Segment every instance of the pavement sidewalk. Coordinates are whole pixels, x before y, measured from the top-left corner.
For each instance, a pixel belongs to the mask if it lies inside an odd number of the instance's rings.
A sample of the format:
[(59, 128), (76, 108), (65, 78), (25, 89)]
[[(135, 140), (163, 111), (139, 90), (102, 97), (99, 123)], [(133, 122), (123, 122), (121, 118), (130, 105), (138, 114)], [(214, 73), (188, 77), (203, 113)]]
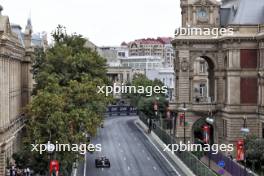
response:
[[(215, 161), (210, 160), (210, 169), (211, 169), (217, 173), (220, 171), (218, 170), (222, 170), (224, 171), (223, 174), (220, 175), (224, 176), (232, 176), (229, 172), (222, 168), (217, 165), (217, 163), (213, 162)], [(207, 156), (203, 156), (200, 160), (206, 165), (209, 167), (209, 158)]]

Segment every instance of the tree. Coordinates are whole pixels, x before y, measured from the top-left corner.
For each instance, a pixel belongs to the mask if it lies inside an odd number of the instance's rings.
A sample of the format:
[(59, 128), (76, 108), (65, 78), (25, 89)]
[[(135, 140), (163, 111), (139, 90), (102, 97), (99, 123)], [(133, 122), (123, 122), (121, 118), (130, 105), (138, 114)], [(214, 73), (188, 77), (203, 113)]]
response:
[(140, 101), (139, 101), (137, 106), (138, 110), (142, 112), (148, 117), (155, 118), (159, 118), (155, 116), (154, 108), (153, 105), (156, 100), (158, 103), (158, 110), (162, 116), (162, 117), (166, 117), (165, 116), (166, 107), (168, 107), (168, 102), (165, 98), (164, 96), (159, 96), (158, 98), (158, 102), (156, 99), (157, 97), (140, 98)]
[[(97, 87), (106, 84), (106, 60), (99, 56), (97, 52), (85, 47), (84, 45), (86, 41), (81, 35), (67, 35), (65, 27), (59, 26), (52, 34), (55, 44), (45, 52), (42, 49), (37, 51), (34, 65), (32, 70), (36, 84), (34, 91), (33, 101), (26, 107), (25, 114), (27, 118), (25, 131), (26, 135), (23, 139), (24, 147), (20, 152), (13, 156), (19, 166), (27, 166), (34, 169), (35, 173), (44, 174), (48, 171), (49, 158), (55, 157), (46, 153), (32, 152), (31, 144), (44, 144), (50, 141), (55, 145), (56, 141), (61, 144), (78, 144), (87, 142), (84, 132), (94, 136), (97, 128), (102, 121), (104, 112), (109, 99), (101, 94), (97, 94)], [(76, 158), (76, 152), (56, 152), (56, 159), (60, 161), (61, 174), (65, 175), (69, 175), (73, 163)]]
[(251, 165), (254, 171), (255, 171), (256, 168), (262, 168), (260, 167), (264, 165), (264, 140), (256, 137), (254, 136), (248, 136), (245, 142), (246, 148), (247, 166)]
[[(165, 95), (164, 93), (155, 93), (153, 90), (151, 95), (150, 97), (148, 93), (132, 93), (128, 94), (128, 98), (130, 98), (131, 102), (132, 105), (136, 107), (145, 114), (149, 117), (155, 117), (154, 114), (153, 104), (156, 99), (160, 99), (158, 101), (159, 110), (165, 117), (165, 110), (168, 105), (168, 101), (166, 100)], [(165, 86), (164, 85), (161, 81), (157, 79), (153, 80), (149, 80), (145, 75), (141, 74), (136, 74), (138, 75), (135, 75), (132, 81), (130, 86), (134, 86), (138, 88), (138, 87), (143, 86), (145, 90), (147, 86), (149, 86), (153, 88), (156, 86), (161, 87)]]

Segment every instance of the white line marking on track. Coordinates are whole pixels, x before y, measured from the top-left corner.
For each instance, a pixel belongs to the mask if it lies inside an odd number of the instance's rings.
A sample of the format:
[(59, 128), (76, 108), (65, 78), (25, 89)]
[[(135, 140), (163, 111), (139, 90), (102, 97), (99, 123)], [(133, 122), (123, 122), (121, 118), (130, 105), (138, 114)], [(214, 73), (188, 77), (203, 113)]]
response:
[(136, 126), (140, 129), (142, 133), (154, 147), (160, 154), (169, 165), (172, 169), (178, 176), (182, 176), (180, 174), (168, 160), (164, 155), (152, 141), (149, 136), (146, 135), (143, 130), (139, 127), (138, 126), (138, 125)]
[(127, 169), (128, 169), (129, 172), (130, 168), (129, 165)]
[(84, 167), (84, 176), (86, 176), (86, 167), (87, 163), (86, 162), (86, 156), (87, 152), (85, 152), (84, 158), (85, 156)]

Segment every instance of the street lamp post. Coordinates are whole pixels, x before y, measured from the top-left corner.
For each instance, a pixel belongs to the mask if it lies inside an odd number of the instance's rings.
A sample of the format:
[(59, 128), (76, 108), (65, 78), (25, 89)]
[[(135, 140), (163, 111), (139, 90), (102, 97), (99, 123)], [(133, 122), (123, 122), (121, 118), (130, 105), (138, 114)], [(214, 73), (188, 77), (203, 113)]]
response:
[(169, 126), (170, 131), (170, 135), (172, 135), (172, 131), (173, 132), (172, 130), (174, 129), (173, 124), (174, 126), (174, 120), (172, 111), (168, 108), (170, 107), (168, 105), (166, 108), (166, 116), (165, 114), (166, 118), (167, 126)]
[[(156, 120), (158, 117), (158, 103), (159, 97), (156, 97), (153, 105), (153, 109), (155, 114)], [(148, 123), (149, 126), (149, 130), (148, 131), (150, 134), (152, 127), (152, 119), (150, 116), (149, 121), (149, 125)]]
[(174, 121), (173, 123), (174, 118), (172, 114), (170, 109), (169, 108), (168, 106), (166, 109), (166, 117), (167, 127), (169, 127), (170, 131), (170, 140), (172, 145), (173, 143), (173, 137), (171, 137), (173, 133), (172, 134), (172, 130), (174, 130), (174, 123), (173, 125)]
[(176, 124), (177, 120), (177, 117), (176, 119), (177, 113), (175, 113), (177, 112), (173, 113), (173, 137), (177, 136), (176, 135), (176, 130), (177, 122)]
[(213, 125), (215, 120), (214, 121), (212, 110), (212, 104), (211, 102), (210, 107), (208, 114), (209, 115), (206, 119), (206, 122), (211, 125)]
[(184, 102), (183, 108), (180, 108), (180, 111), (181, 109), (184, 113), (183, 119), (184, 131), (184, 143), (186, 143), (186, 124), (185, 126), (186, 118), (185, 120), (186, 116), (186, 110), (187, 112), (188, 108), (186, 108), (186, 103)]
[(244, 114), (243, 122), (244, 120), (243, 126), (240, 131), (241, 131), (244, 137), (244, 176), (248, 175), (247, 174), (246, 167), (246, 161), (247, 163), (246, 156), (246, 142), (245, 144), (246, 140), (246, 137), (249, 132), (250, 132), (249, 128), (247, 128), (247, 118)]
[[(206, 122), (211, 125), (213, 126), (215, 121), (213, 117), (212, 110), (212, 104), (211, 102), (210, 107), (208, 114), (210, 116), (206, 118)], [(211, 152), (209, 149), (210, 154), (209, 152), (208, 158), (209, 162), (208, 163), (210, 169), (211, 163)], [(210, 135), (209, 137), (209, 143), (208, 141), (209, 145), (211, 144), (210, 139)]]
[[(186, 109), (186, 104), (184, 103), (184, 122), (183, 123), (184, 123), (184, 143), (186, 143), (186, 125), (185, 125), (185, 121), (186, 121), (186, 110), (188, 110)], [(185, 109), (186, 109), (186, 110)]]

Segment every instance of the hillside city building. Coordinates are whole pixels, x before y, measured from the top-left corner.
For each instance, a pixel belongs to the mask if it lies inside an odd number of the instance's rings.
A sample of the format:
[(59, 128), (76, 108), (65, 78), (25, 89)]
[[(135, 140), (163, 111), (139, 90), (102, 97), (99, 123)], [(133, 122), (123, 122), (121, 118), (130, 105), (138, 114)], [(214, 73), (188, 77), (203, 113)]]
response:
[[(128, 44), (124, 42), (120, 46), (116, 47), (99, 47), (97, 50), (102, 57), (106, 58), (108, 67), (107, 72), (109, 78), (111, 82), (127, 83), (132, 81), (134, 74), (143, 74), (147, 76), (147, 78), (152, 80), (157, 79), (161, 80), (168, 88), (168, 99), (171, 100), (175, 98), (174, 93), (174, 74), (173, 67), (174, 51), (172, 45), (170, 44), (171, 38), (160, 38), (156, 39), (146, 39), (136, 40)], [(136, 45), (136, 43), (140, 45), (146, 44), (143, 48), (139, 50), (135, 49), (131, 49), (131, 44)], [(159, 44), (162, 50), (155, 48), (154, 44)], [(152, 45), (155, 49), (148, 50)], [(140, 44), (137, 42), (142, 41)]]
[(129, 56), (156, 56), (162, 58), (162, 63), (167, 67), (173, 67), (173, 61), (175, 57), (175, 55), (173, 47), (171, 43), (172, 39), (173, 38), (167, 37), (159, 37), (156, 39), (152, 38), (133, 40), (135, 41), (130, 42), (127, 44), (129, 49)]
[(99, 48), (97, 50), (100, 55), (107, 60), (107, 74), (109, 79), (112, 83), (116, 82), (120, 82), (124, 83), (132, 81), (133, 76), (135, 72), (133, 72), (133, 71), (130, 67), (121, 65), (121, 59), (127, 58), (128, 56), (128, 50), (127, 46), (124, 45), (116, 47), (112, 46), (97, 47)]

